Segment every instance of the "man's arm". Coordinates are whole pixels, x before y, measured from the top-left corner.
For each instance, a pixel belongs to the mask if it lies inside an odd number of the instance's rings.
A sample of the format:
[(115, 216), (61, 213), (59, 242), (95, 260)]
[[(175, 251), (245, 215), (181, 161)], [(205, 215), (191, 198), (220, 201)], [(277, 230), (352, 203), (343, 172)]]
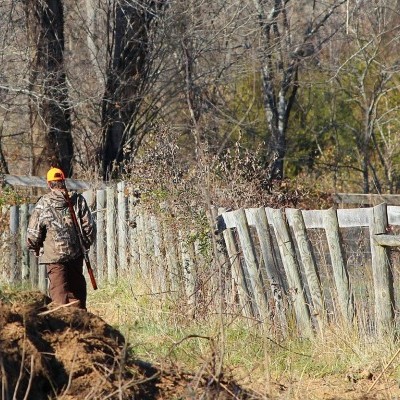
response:
[(80, 193), (77, 198), (78, 206), (79, 214), (78, 212), (79, 217), (79, 221), (81, 226), (83, 237), (85, 241), (85, 245), (88, 249), (92, 245), (95, 239), (96, 235), (96, 225), (93, 216), (87, 203), (84, 197)]
[(42, 247), (45, 237), (45, 230), (41, 224), (40, 218), (40, 214), (42, 210), (42, 206), (39, 202), (35, 207), (29, 220), (27, 231), (27, 246), (29, 250), (33, 250), (38, 256), (40, 249)]

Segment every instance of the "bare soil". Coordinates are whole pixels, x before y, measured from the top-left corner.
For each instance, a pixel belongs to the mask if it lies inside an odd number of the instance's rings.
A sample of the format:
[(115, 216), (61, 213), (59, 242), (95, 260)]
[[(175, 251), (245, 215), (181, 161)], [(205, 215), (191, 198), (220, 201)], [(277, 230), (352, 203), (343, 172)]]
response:
[(1, 399), (36, 400), (61, 399), (65, 400), (100, 399), (167, 399), (318, 399), (325, 400), (348, 399), (400, 399), (399, 383), (382, 378), (371, 392), (367, 391), (374, 379), (373, 375), (357, 375), (340, 378), (312, 379), (299, 378), (280, 382), (269, 382), (268, 386), (258, 383), (246, 390), (230, 378), (222, 377), (218, 379), (210, 374), (189, 373), (170, 366), (166, 368), (137, 359), (129, 348), (122, 334), (96, 315), (71, 307), (52, 309), (49, 305), (50, 299), (39, 292), (22, 292), (11, 297), (0, 299), (0, 371)]
[(165, 370), (141, 360), (135, 359), (120, 332), (92, 313), (70, 307), (55, 309), (49, 308), (50, 299), (39, 292), (22, 292), (12, 298), (0, 299), (0, 375), (2, 400), (15, 399), (43, 400), (52, 399), (74, 400), (91, 399), (196, 399), (233, 398), (248, 399), (252, 396), (233, 382), (208, 376), (199, 376), (174, 369)]

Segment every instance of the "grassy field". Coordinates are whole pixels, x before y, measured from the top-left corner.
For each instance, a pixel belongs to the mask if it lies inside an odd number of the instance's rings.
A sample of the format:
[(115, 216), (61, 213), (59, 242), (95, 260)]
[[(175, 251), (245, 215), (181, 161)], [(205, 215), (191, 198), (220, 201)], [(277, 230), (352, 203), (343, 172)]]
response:
[[(130, 343), (132, 351), (135, 357), (155, 364), (173, 366), (178, 369), (217, 374), (222, 371), (232, 377), (240, 384), (255, 390), (262, 398), (280, 394), (285, 398), (303, 398), (308, 393), (314, 399), (343, 398), (349, 393), (355, 398), (397, 398), (400, 379), (400, 355), (397, 359), (399, 343), (394, 339), (371, 337), (359, 332), (355, 327), (351, 330), (338, 326), (329, 326), (322, 335), (317, 335), (312, 339), (302, 339), (297, 337), (277, 338), (272, 329), (263, 328), (254, 321), (248, 321), (237, 315), (223, 316), (215, 314), (192, 319), (178, 303), (168, 303), (153, 296), (137, 295), (133, 285), (106, 286), (95, 292), (89, 290), (89, 311), (101, 316), (104, 320), (121, 331)], [(323, 389), (325, 383), (328, 387)]]

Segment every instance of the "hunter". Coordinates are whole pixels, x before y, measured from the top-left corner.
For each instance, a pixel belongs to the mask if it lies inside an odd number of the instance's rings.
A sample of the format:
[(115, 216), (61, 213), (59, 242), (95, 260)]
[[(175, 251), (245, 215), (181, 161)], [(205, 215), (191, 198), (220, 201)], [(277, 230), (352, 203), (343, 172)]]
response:
[(27, 231), (28, 248), (36, 253), (40, 264), (45, 264), (49, 283), (49, 293), (53, 303), (58, 306), (73, 303), (76, 307), (86, 310), (87, 291), (85, 278), (83, 274), (83, 267), (84, 255), (68, 201), (72, 203), (78, 223), (80, 227), (85, 249), (88, 250), (94, 240), (96, 227), (92, 215), (84, 197), (74, 191), (69, 197), (65, 183), (65, 176), (62, 170), (57, 168), (51, 168), (47, 174), (47, 182), (50, 192), (38, 199), (30, 218)]

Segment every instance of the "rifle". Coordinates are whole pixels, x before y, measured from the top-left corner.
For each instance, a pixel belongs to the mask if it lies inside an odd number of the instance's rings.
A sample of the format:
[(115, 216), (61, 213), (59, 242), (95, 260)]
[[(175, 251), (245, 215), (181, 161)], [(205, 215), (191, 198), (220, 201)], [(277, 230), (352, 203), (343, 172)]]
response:
[(67, 203), (76, 232), (78, 236), (81, 249), (82, 253), (83, 253), (85, 262), (90, 279), (93, 289), (97, 291), (97, 285), (88, 255), (84, 245), (84, 242), (82, 234), (76, 215), (72, 202), (69, 196), (67, 189), (64, 184), (65, 189), (61, 191)]

